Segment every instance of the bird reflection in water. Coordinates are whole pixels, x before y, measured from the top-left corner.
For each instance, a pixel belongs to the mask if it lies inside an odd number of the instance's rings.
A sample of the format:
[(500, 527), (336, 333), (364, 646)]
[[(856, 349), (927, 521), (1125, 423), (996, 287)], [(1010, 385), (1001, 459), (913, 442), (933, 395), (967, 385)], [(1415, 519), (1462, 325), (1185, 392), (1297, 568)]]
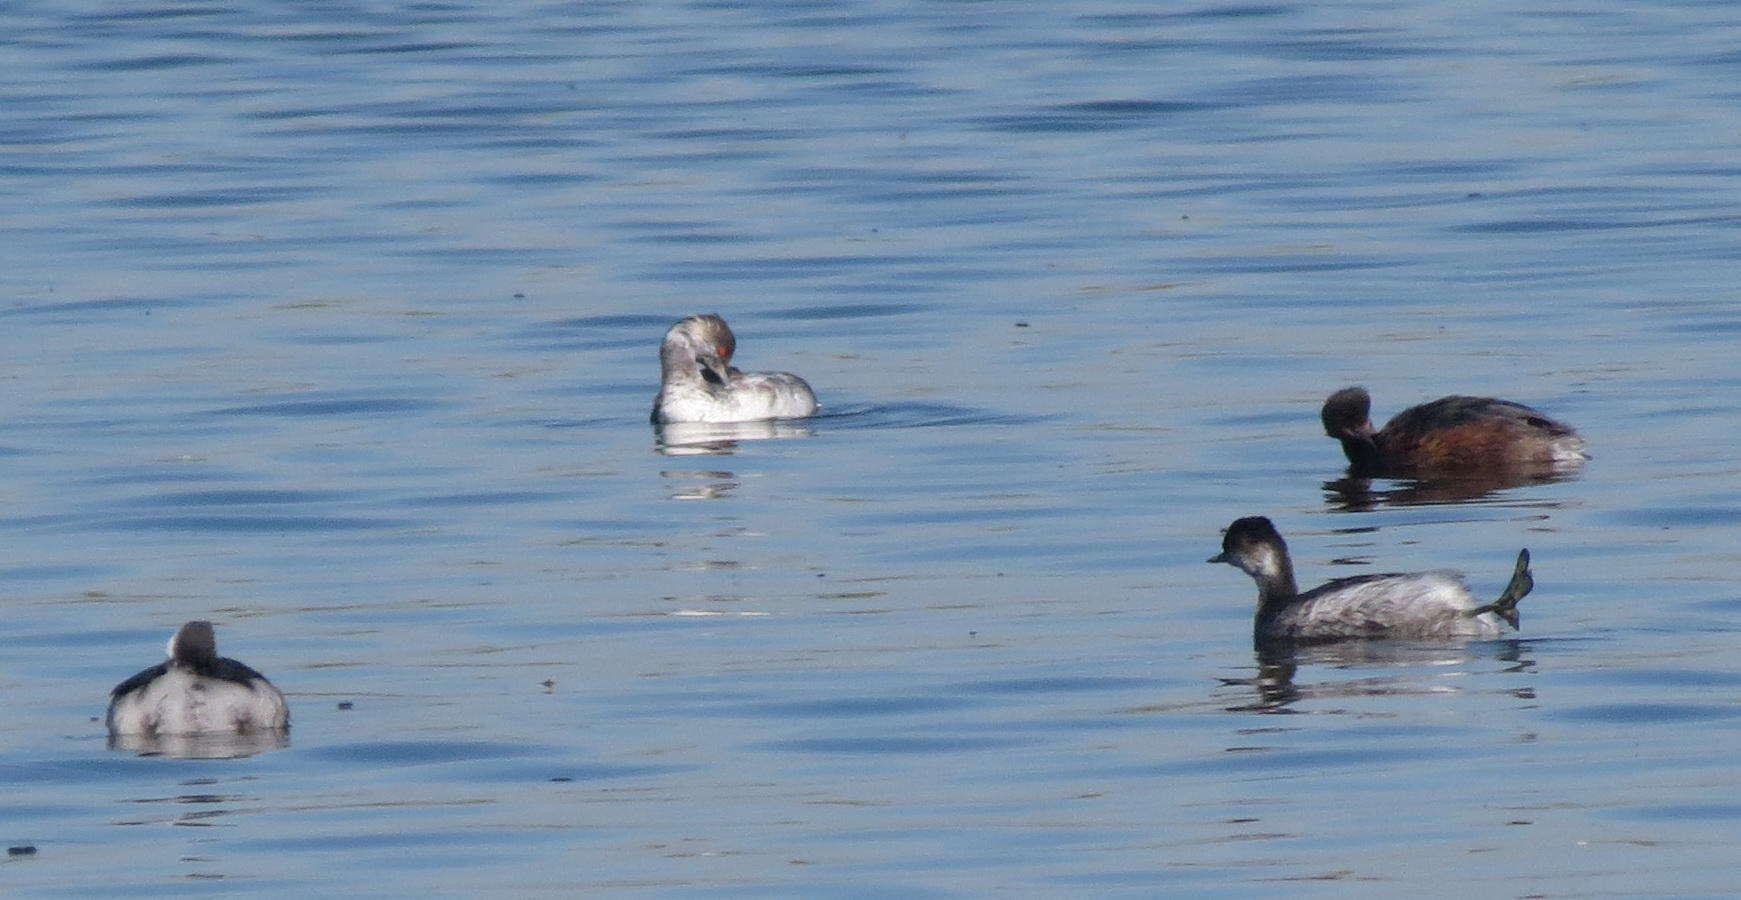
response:
[(289, 743), (288, 728), (256, 729), (232, 733), (158, 734), (131, 733), (123, 734), (111, 733), (107, 747), (112, 750), (133, 752), (141, 756), (158, 756), (181, 759), (218, 759), (241, 758), (287, 747)]
[[(166, 824), (181, 827), (213, 827), (219, 824), (218, 818), (254, 808), (254, 801), (246, 795), (229, 793), (206, 792), (140, 798), (129, 801), (155, 813), (138, 819), (124, 819), (116, 823), (126, 825)], [(220, 783), (218, 779), (200, 778), (181, 782), (181, 788), (216, 788)], [(183, 862), (198, 862), (204, 859), (184, 857)]]
[(735, 452), (739, 442), (774, 439), (810, 437), (812, 433), (807, 424), (788, 420), (764, 420), (760, 421), (729, 423), (675, 422), (653, 425), (657, 452), (670, 456), (691, 455), (729, 455)]
[[(1293, 708), (1298, 701), (1336, 698), (1457, 693), (1463, 690), (1445, 682), (1446, 677), (1465, 675), (1468, 664), (1484, 657), (1510, 663), (1502, 670), (1509, 673), (1533, 672), (1535, 661), (1524, 656), (1527, 641), (1511, 639), (1450, 646), (1364, 641), (1302, 647), (1279, 644), (1258, 647), (1255, 652), (1256, 672), (1252, 678), (1220, 678), (1223, 686), (1250, 690), (1251, 694), (1225, 710), (1266, 714), (1298, 714), (1306, 711)], [(1300, 667), (1314, 665), (1351, 675), (1347, 678), (1301, 685), (1295, 681)], [(1401, 670), (1352, 678), (1355, 671), (1388, 667)], [(1522, 687), (1505, 692), (1521, 699), (1533, 699), (1533, 688)]]
[(728, 471), (692, 470), (665, 470), (660, 472), (661, 477), (677, 480), (693, 480), (701, 482), (697, 484), (687, 484), (675, 486), (669, 496), (675, 500), (707, 500), (727, 498), (740, 485), (733, 473)]
[[(1414, 506), (1441, 505), (1484, 501), (1512, 488), (1556, 483), (1575, 479), (1574, 471), (1519, 473), (1495, 473), (1440, 479), (1403, 479), (1387, 480), (1391, 487), (1374, 488), (1374, 479), (1350, 476), (1322, 483), (1326, 502), (1332, 512), (1362, 512), (1385, 506)], [(1558, 507), (1558, 502), (1543, 501), (1547, 506)]]

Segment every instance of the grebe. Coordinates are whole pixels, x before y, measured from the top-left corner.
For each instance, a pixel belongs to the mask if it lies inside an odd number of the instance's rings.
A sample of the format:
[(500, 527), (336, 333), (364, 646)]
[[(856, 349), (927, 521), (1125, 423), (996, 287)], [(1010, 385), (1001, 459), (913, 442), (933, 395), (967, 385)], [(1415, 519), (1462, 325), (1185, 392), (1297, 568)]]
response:
[(808, 417), (819, 409), (814, 393), (804, 379), (786, 372), (744, 373), (729, 365), (735, 349), (735, 337), (726, 322), (716, 314), (687, 316), (669, 328), (661, 345), (662, 384), (655, 401), (652, 417), (654, 423), (687, 422), (721, 423)]
[(168, 659), (129, 678), (113, 689), (107, 716), (108, 728), (115, 735), (156, 735), (240, 733), (258, 729), (284, 729), (288, 724), (289, 712), (283, 694), (260, 673), (236, 660), (217, 656), (212, 623), (198, 620), (185, 623), (168, 641)]
[(1523, 405), (1491, 397), (1448, 396), (1407, 409), (1393, 417), (1382, 430), (1374, 430), (1370, 420), (1371, 397), (1363, 387), (1349, 387), (1330, 395), (1320, 413), (1326, 434), (1339, 440), (1354, 472), (1368, 477), (1474, 474), (1484, 472), (1570, 468), (1585, 459), (1585, 441), (1572, 428)]
[(1528, 549), (1520, 551), (1510, 582), (1496, 601), (1483, 605), (1470, 594), (1459, 573), (1443, 571), (1399, 574), (1370, 574), (1332, 580), (1303, 594), (1298, 592), (1286, 543), (1267, 517), (1244, 517), (1230, 524), (1223, 538), (1223, 552), (1207, 561), (1228, 563), (1251, 575), (1260, 589), (1253, 636), (1259, 645), (1271, 642), (1317, 643), (1353, 639), (1417, 639), (1492, 638), (1519, 626), (1517, 603), (1533, 588)]

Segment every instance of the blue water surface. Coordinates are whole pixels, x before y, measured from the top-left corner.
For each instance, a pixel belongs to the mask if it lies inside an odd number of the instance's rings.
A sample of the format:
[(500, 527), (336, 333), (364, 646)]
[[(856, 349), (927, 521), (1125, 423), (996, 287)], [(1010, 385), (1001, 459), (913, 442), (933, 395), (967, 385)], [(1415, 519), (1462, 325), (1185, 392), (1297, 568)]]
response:
[[(0, 891), (28, 896), (280, 894), (854, 896), (1255, 894), (1716, 895), (1741, 883), (1738, 819), (1741, 458), (1737, 450), (1741, 170), (1735, 161), (1738, 8), (1722, 4), (1476, 4), (762, 3), (228, 4), (23, 3), (0, 12), (0, 579), (0, 843)], [(1268, 514), (1291, 539), (1303, 582), (1373, 571), (1458, 567), (1479, 595), (1499, 592), (1519, 546), (1532, 549), (1537, 584), (1516, 639), (1453, 647), (1345, 648), (1276, 661), (1252, 653), (1250, 580), (1204, 562), (1229, 520)], [(1379, 418), (1445, 393), (1504, 395), (1578, 425), (1595, 457), (1571, 477), (1517, 485), (1351, 482), (1316, 413), (1328, 392), (1367, 385)], [(110, 686), (159, 659), (168, 633), (193, 617), (217, 621), (222, 649), (272, 676), (294, 710), (288, 746), (224, 760), (111, 751), (100, 720)], [(826, 408), (806, 423), (680, 435), (648, 427), (659, 336), (680, 315), (711, 310), (732, 321), (741, 367), (801, 372)]]

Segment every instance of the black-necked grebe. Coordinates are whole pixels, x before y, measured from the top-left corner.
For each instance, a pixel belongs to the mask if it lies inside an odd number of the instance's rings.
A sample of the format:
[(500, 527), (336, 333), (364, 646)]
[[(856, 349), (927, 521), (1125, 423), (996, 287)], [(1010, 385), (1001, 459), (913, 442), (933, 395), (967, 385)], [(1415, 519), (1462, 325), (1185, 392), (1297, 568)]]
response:
[(672, 326), (665, 335), (661, 347), (662, 384), (655, 401), (652, 418), (655, 423), (688, 422), (722, 423), (807, 417), (819, 409), (814, 393), (804, 379), (786, 372), (744, 373), (729, 365), (735, 349), (735, 337), (723, 318), (715, 314), (688, 316)]
[(183, 625), (168, 642), (168, 659), (131, 677), (113, 689), (106, 722), (112, 734), (145, 735), (220, 734), (286, 728), (290, 719), (283, 694), (257, 671), (237, 661), (217, 655), (212, 624), (206, 621), (190, 621)]
[(1320, 412), (1326, 433), (1340, 442), (1355, 474), (1367, 477), (1413, 477), (1525, 470), (1551, 471), (1573, 467), (1586, 458), (1584, 440), (1572, 428), (1526, 406), (1508, 401), (1483, 397), (1449, 396), (1407, 409), (1393, 417), (1382, 430), (1374, 430), (1370, 420), (1371, 397), (1363, 387), (1348, 387), (1329, 396)]
[(1318, 643), (1354, 639), (1419, 639), (1492, 638), (1519, 626), (1517, 604), (1533, 587), (1527, 548), (1519, 553), (1512, 578), (1497, 601), (1483, 605), (1470, 594), (1459, 573), (1445, 571), (1392, 574), (1370, 574), (1332, 580), (1303, 594), (1298, 592), (1287, 545), (1267, 517), (1245, 517), (1230, 524), (1223, 538), (1223, 552), (1207, 561), (1228, 563), (1251, 575), (1260, 589), (1253, 636), (1259, 644), (1274, 642)]

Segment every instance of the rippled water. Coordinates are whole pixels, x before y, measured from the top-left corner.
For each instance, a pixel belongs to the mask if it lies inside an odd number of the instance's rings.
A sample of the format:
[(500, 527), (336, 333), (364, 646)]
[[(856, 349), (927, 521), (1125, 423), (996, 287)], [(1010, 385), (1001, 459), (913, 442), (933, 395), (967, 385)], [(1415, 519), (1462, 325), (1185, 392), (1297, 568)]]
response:
[[(1714, 4), (1424, 5), (813, 4), (305, 4), (257, 9), (194, 1), (172, 5), (25, 4), (0, 11), (1, 378), (0, 755), (0, 889), (34, 895), (273, 891), (874, 895), (1471, 891), (1498, 895), (1716, 894), (1741, 880), (1737, 631), (1741, 461), (1735, 447), (1741, 168), (1734, 161), (1737, 9)], [(1462, 567), (1480, 595), (1499, 591), (1519, 545), (1534, 552), (1537, 583), (1517, 639), (1453, 648), (1367, 646), (1261, 660), (1250, 649), (1250, 580), (1204, 563), (1233, 517), (1269, 514), (1291, 539), (1303, 581), (1384, 569)], [(1506, 395), (1579, 425), (1596, 456), (1577, 478), (1518, 487), (1351, 483), (1316, 418), (1323, 396), (1352, 382), (1371, 388), (1379, 418), (1446, 392)], [(237, 760), (176, 759), (109, 750), (100, 720), (108, 688), (156, 659), (170, 630), (188, 618), (214, 618), (223, 649), (274, 677), (293, 705), (290, 745)], [(701, 310), (731, 319), (743, 367), (795, 370), (816, 386), (825, 414), (789, 427), (655, 432), (646, 422), (665, 325)]]

